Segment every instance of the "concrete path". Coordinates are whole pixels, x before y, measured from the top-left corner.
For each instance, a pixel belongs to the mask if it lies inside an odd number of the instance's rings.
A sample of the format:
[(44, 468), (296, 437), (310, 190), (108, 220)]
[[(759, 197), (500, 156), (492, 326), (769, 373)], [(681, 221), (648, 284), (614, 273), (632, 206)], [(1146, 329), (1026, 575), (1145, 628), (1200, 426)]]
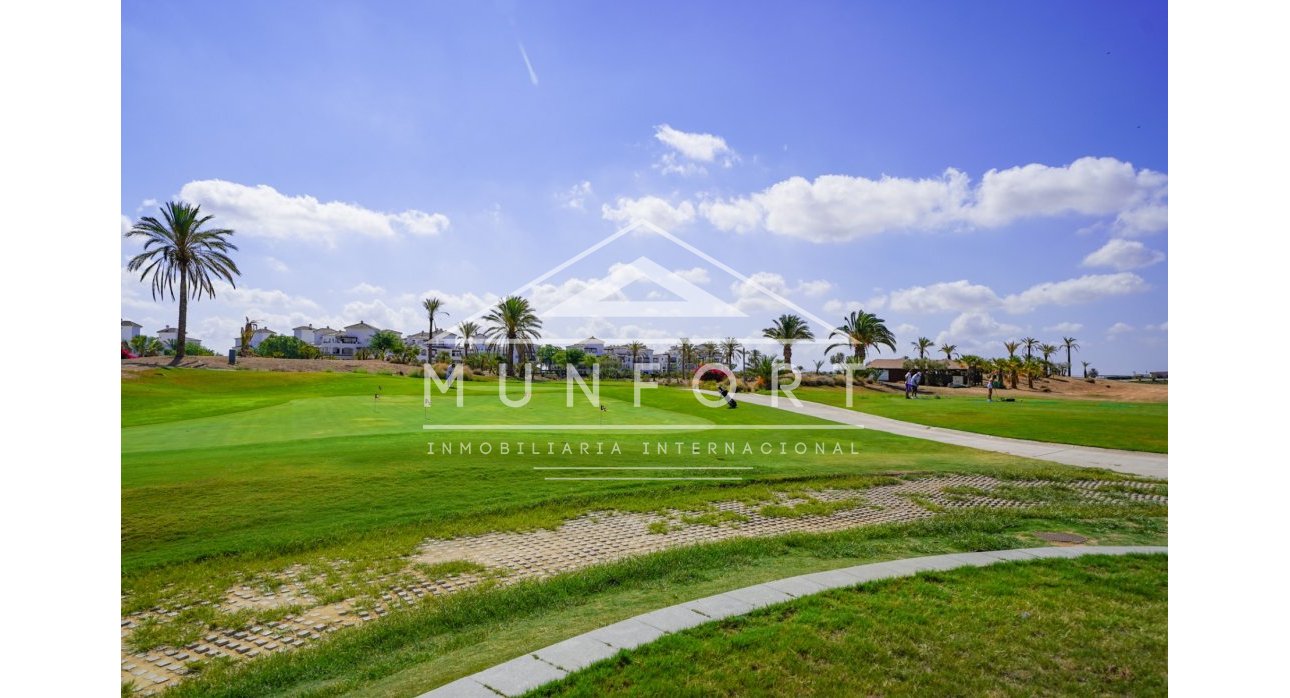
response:
[(651, 642), (664, 635), (680, 631), (711, 621), (744, 614), (757, 609), (828, 590), (849, 587), (876, 580), (913, 575), (921, 571), (946, 570), (968, 566), (985, 566), (1002, 562), (1046, 558), (1068, 558), (1086, 555), (1119, 555), (1141, 553), (1167, 554), (1166, 546), (1071, 546), (960, 553), (914, 558), (869, 564), (797, 576), (747, 587), (649, 612), (557, 643), (447, 684), (424, 694), (419, 698), (495, 698), (499, 696), (518, 696), (616, 654)]
[[(802, 400), (796, 406), (788, 398), (779, 398), (777, 408), (832, 421), (900, 435), (997, 452), (1080, 467), (1102, 468), (1130, 474), (1164, 479), (1168, 478), (1168, 454), (1128, 451), (1043, 442), (995, 436), (922, 425), (873, 415), (849, 409)], [(769, 395), (740, 393), (736, 395), (738, 401), (770, 407), (772, 402)]]

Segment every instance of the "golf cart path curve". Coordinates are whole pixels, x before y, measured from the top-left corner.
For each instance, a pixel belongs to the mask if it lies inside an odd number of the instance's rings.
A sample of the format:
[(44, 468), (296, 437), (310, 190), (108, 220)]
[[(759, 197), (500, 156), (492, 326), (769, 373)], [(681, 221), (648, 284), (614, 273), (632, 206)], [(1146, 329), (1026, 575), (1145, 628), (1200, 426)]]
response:
[(832, 421), (899, 435), (1081, 467), (1102, 468), (1124, 473), (1168, 480), (1168, 455), (1026, 440), (975, 433), (930, 426), (881, 417), (849, 409), (802, 400), (797, 405), (787, 398), (780, 397), (774, 406), (769, 395), (740, 392), (735, 397), (739, 401), (788, 411)]
[(870, 581), (914, 575), (923, 571), (947, 570), (969, 566), (986, 566), (1004, 562), (1045, 558), (1071, 558), (1088, 555), (1167, 554), (1167, 546), (1069, 546), (958, 553), (904, 559), (856, 566), (796, 576), (746, 587), (649, 612), (570, 638), (454, 681), (423, 694), (418, 698), (496, 698), (500, 696), (518, 696), (617, 654), (652, 642), (660, 637), (712, 621), (745, 614), (758, 609), (828, 590), (851, 587)]

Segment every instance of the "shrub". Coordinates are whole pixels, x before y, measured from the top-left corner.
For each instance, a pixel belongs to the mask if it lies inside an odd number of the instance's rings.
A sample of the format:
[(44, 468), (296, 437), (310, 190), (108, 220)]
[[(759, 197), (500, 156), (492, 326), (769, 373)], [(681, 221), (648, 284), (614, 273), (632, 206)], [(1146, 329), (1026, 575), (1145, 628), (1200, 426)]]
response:
[(293, 336), (281, 335), (274, 335), (263, 340), (254, 350), (255, 355), (262, 357), (298, 359), (303, 358), (317, 358), (319, 350), (311, 345), (304, 342)]

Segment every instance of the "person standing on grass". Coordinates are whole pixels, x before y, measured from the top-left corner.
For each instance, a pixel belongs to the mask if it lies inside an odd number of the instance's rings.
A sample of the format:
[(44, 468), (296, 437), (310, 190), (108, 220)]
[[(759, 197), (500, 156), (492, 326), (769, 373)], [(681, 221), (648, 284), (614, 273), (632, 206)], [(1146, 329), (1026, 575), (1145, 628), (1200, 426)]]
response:
[(916, 400), (918, 397), (918, 390), (921, 383), (922, 377), (921, 371), (916, 371), (912, 378), (912, 390), (913, 396)]
[(993, 375), (989, 375), (986, 377), (987, 395), (987, 401), (992, 403), (994, 388), (994, 379)]
[(905, 380), (905, 398), (910, 400), (913, 387), (913, 372), (911, 371), (906, 373)]

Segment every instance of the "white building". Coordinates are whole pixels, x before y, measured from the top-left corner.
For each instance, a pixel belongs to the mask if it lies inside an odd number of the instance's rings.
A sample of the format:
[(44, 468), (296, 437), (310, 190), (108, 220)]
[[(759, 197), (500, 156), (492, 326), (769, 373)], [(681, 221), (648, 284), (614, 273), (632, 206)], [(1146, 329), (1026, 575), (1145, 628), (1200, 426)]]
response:
[(318, 343), (317, 330), (311, 325), (300, 326), (293, 329), (293, 334), (295, 338), (307, 344), (314, 345)]
[[(250, 340), (250, 345), (252, 349), (257, 348), (264, 340), (279, 334), (274, 331), (266, 327), (267, 328), (258, 328), (254, 331)], [(234, 344), (234, 349), (240, 351), (242, 344), (240, 337), (235, 339)]]
[(568, 348), (577, 348), (582, 350), (586, 353), (590, 355), (599, 357), (604, 355), (607, 347), (603, 341), (592, 336), (578, 343), (573, 344)]
[(635, 363), (633, 363), (631, 349), (624, 345), (610, 345), (605, 348), (605, 354), (615, 356), (626, 371), (631, 371), (638, 367), (644, 373), (654, 374), (666, 372), (668, 364), (667, 354), (661, 353), (656, 355), (650, 347), (643, 347), (637, 351)]
[[(173, 343), (178, 341), (178, 328), (167, 327), (158, 331), (157, 338), (168, 348), (173, 348)], [(193, 343), (198, 345), (202, 345), (201, 340), (190, 335), (185, 338), (186, 343)]]
[(121, 322), (121, 340), (128, 343), (131, 339), (140, 334), (142, 326), (137, 323), (123, 319)]

